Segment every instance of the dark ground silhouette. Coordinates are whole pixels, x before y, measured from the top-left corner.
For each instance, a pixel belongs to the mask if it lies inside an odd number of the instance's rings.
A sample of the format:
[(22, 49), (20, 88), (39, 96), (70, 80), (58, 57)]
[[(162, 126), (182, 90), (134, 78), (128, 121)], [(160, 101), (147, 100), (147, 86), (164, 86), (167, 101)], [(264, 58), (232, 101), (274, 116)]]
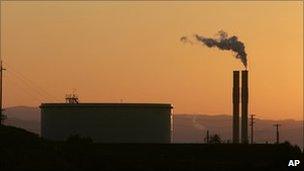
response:
[(75, 171), (90, 170), (127, 170), (138, 171), (153, 170), (157, 171), (166, 170), (249, 170), (288, 170), (287, 164), (290, 159), (299, 159), (303, 162), (303, 155), (298, 147), (285, 143), (277, 145), (269, 144), (244, 145), (224, 144), (107, 144), (93, 143), (90, 138), (84, 138), (77, 135), (71, 136), (66, 142), (54, 142), (43, 140), (37, 135), (18, 128), (6, 126), (0, 126), (0, 171), (11, 170), (35, 170), (39, 171), (58, 170), (71, 170)]
[[(174, 131), (173, 136), (173, 143), (201, 143), (205, 140), (202, 139), (206, 136), (206, 131), (209, 130), (210, 134), (218, 134), (223, 141), (231, 140), (232, 132), (232, 116), (228, 115), (191, 115), (173, 114), (173, 127)], [(280, 132), (280, 140), (283, 142), (288, 141), (292, 144), (296, 144), (302, 148), (303, 148), (303, 121), (287, 120), (266, 120), (256, 118), (255, 123), (254, 133), (255, 132), (254, 142), (259, 143), (265, 143), (267, 140), (270, 144), (275, 142), (275, 129), (273, 126), (273, 124), (277, 123), (282, 125)], [(41, 125), (40, 120), (40, 109), (33, 107), (25, 107), (19, 106), (17, 107), (6, 108), (5, 111), (7, 118), (4, 122), (4, 124), (20, 128), (22, 128), (35, 133), (40, 134)], [(257, 116), (262, 116), (262, 114), (257, 114)]]

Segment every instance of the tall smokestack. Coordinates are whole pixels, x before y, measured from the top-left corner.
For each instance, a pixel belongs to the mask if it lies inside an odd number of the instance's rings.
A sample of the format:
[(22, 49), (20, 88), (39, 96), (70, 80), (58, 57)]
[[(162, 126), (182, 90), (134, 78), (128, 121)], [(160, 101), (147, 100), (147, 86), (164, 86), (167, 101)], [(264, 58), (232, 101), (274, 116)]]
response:
[(239, 114), (240, 92), (240, 86), (239, 88), (240, 80), (240, 72), (238, 71), (233, 71), (233, 95), (232, 93), (233, 99), (233, 143), (239, 143)]
[(242, 120), (242, 124), (241, 133), (242, 143), (248, 143), (248, 70), (243, 70), (242, 73), (242, 88), (241, 98), (242, 102), (241, 102)]

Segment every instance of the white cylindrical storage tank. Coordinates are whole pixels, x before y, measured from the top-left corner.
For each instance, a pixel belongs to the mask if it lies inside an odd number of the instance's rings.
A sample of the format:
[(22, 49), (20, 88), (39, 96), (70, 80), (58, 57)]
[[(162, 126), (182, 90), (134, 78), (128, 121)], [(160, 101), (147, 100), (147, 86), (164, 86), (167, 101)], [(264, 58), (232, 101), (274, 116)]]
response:
[(116, 143), (170, 143), (171, 139), (171, 111), (172, 107), (171, 104), (138, 103), (81, 103), (77, 104), (61, 103), (44, 103), (40, 105), (41, 113), (41, 137), (52, 140), (64, 140), (73, 134), (78, 134), (82, 136), (91, 137), (95, 142)]

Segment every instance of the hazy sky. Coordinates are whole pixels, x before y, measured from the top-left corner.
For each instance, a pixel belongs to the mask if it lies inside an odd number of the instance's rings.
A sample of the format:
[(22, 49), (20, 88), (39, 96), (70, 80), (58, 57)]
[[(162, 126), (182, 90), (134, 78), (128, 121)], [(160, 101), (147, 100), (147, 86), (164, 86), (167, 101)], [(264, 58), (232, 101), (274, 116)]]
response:
[(245, 43), (249, 64), (250, 112), (261, 118), (283, 119), (287, 118), (302, 119), (303, 111), (303, 2), (220, 2), (1, 2), (1, 56), (7, 69), (4, 74), (4, 107), (20, 105), (37, 106), (42, 102), (57, 102), (64, 101), (65, 93), (71, 93), (75, 88), (81, 102), (120, 102), (120, 98), (125, 102), (168, 102), (173, 104), (175, 113), (230, 114), (232, 110), (232, 71), (236, 69), (243, 69), (241, 62), (233, 57), (233, 53), (199, 45), (182, 44), (179, 37), (187, 35), (198, 34), (212, 37), (221, 29), (225, 31), (230, 35), (236, 35)]

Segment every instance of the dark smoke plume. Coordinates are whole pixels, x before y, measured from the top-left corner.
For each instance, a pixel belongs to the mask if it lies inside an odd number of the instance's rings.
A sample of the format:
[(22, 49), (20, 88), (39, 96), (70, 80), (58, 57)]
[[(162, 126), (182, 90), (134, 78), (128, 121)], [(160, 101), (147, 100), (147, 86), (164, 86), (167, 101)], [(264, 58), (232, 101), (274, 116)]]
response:
[[(219, 38), (209, 38), (195, 34), (194, 37), (196, 40), (202, 43), (208, 47), (216, 47), (220, 49), (221, 50), (230, 50), (236, 53), (235, 56), (238, 59), (240, 59), (244, 66), (247, 68), (247, 55), (245, 51), (245, 46), (243, 42), (239, 41), (237, 37), (235, 36), (228, 37), (228, 35), (227, 33), (223, 31), (219, 31), (218, 34)], [(187, 37), (184, 36), (179, 39), (183, 42), (188, 42), (192, 44), (194, 42)]]

